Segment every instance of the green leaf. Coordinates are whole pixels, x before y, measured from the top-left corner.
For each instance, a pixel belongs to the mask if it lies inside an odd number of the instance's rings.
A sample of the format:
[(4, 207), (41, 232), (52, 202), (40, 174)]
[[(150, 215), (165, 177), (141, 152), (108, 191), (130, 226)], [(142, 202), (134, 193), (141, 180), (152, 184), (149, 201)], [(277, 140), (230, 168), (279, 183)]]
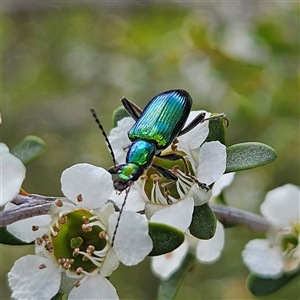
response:
[(157, 299), (160, 300), (165, 300), (174, 299), (176, 296), (186, 276), (191, 269), (195, 261), (195, 256), (190, 253), (189, 252), (183, 261), (180, 268), (167, 280), (161, 280)]
[(12, 245), (27, 245), (32, 244), (35, 242), (27, 243), (25, 242), (20, 240), (10, 233), (6, 228), (7, 227), (0, 227), (0, 242), (1, 244)]
[[(218, 141), (225, 145), (226, 145), (226, 121), (222, 118), (217, 118), (219, 119), (211, 120), (209, 122), (209, 133), (206, 139), (206, 142), (214, 141)], [(212, 116), (215, 115), (217, 114), (212, 114)]]
[(274, 149), (264, 144), (256, 142), (249, 142), (247, 143), (236, 144), (227, 148), (227, 154), (226, 173), (250, 169), (268, 164), (274, 161), (278, 157)]
[(125, 108), (123, 107), (119, 107), (118, 109), (114, 111), (113, 116), (113, 123), (114, 125), (112, 126), (116, 127), (118, 122), (119, 121), (126, 117), (130, 116), (129, 115)]
[(35, 136), (26, 136), (21, 142), (11, 149), (11, 153), (17, 157), (22, 161), (24, 165), (28, 165), (29, 164), (39, 157), (45, 150), (45, 145), (44, 141), (39, 138)]
[(63, 296), (65, 296), (65, 294), (58, 292), (56, 295), (51, 298), (51, 300), (62, 300), (67, 298)]
[(265, 296), (275, 292), (285, 285), (286, 284), (296, 276), (300, 274), (299, 270), (298, 272), (292, 275), (288, 276), (289, 275), (284, 275), (281, 277), (277, 279), (263, 278), (257, 276), (252, 273), (249, 276), (247, 280), (247, 286), (253, 295), (258, 296)]
[(153, 248), (149, 255), (149, 256), (153, 256), (160, 255), (171, 252), (177, 248), (183, 243), (184, 239), (184, 233), (176, 228), (173, 227), (165, 224), (152, 222), (149, 222), (149, 235), (151, 238), (153, 242)]
[(190, 227), (189, 228), (191, 234), (197, 238), (206, 240), (210, 239), (214, 236), (216, 228), (217, 220), (215, 215), (207, 203), (204, 204), (199, 206), (195, 206)]

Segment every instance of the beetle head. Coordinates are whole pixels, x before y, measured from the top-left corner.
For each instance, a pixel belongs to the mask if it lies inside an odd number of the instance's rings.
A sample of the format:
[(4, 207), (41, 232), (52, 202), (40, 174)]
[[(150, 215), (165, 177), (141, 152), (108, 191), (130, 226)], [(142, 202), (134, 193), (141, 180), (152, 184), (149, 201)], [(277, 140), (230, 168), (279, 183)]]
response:
[(144, 167), (134, 163), (129, 163), (125, 164), (117, 165), (115, 169), (115, 167), (110, 168), (108, 171), (112, 174), (117, 174), (117, 176), (114, 181), (114, 186), (115, 190), (121, 192), (131, 185), (134, 181), (138, 180), (139, 177), (144, 173), (145, 169)]

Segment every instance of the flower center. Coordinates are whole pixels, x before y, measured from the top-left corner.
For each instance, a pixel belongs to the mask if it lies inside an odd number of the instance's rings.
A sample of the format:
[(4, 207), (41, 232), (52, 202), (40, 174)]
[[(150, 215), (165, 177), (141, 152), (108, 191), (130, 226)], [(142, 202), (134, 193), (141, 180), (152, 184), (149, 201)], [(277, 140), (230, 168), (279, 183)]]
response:
[(283, 251), (286, 251), (287, 255), (293, 255), (293, 253), (298, 246), (299, 242), (300, 228), (300, 224), (293, 223), (291, 227), (282, 228), (279, 234), (282, 235), (281, 244)]
[(44, 247), (49, 251), (53, 253), (57, 261), (64, 269), (78, 272), (79, 269), (87, 272), (91, 272), (100, 266), (106, 255), (109, 246), (107, 242), (106, 228), (97, 218), (96, 216), (85, 210), (80, 209), (65, 215), (59, 218), (57, 223), (52, 226), (52, 233), (48, 245), (52, 246), (47, 248), (47, 240)]
[[(181, 199), (185, 197), (195, 182), (194, 180), (186, 175), (187, 171), (191, 173), (191, 175), (195, 175), (191, 164), (189, 161), (186, 161), (189, 170), (186, 170), (185, 164), (182, 159), (175, 160), (175, 161), (164, 159), (161, 157), (154, 157), (153, 163), (173, 173), (178, 179), (176, 180), (167, 179), (162, 172), (162, 174), (159, 173), (158, 170), (152, 167), (148, 169), (145, 175), (145, 181), (144, 190), (148, 199), (153, 203), (167, 205), (174, 203)], [(186, 153), (177, 151), (175, 153), (183, 155), (183, 157), (186, 157)]]

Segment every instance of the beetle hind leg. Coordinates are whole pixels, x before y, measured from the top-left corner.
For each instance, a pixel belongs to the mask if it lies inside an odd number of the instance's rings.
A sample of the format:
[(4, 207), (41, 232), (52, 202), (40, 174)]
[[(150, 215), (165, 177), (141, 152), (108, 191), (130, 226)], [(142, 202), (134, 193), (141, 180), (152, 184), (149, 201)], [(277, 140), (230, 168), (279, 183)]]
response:
[(229, 125), (229, 120), (224, 113), (219, 113), (221, 114), (214, 115), (207, 118), (203, 119), (201, 123), (205, 121), (213, 120), (221, 118), (225, 121), (225, 126), (228, 127)]
[[(191, 174), (190, 169), (188, 165), (187, 160), (188, 158), (183, 156), (183, 155), (176, 153), (172, 153), (162, 156), (160, 156), (160, 158), (169, 160), (173, 161), (181, 159), (183, 161), (184, 167), (184, 172), (186, 176), (190, 178), (201, 188), (206, 190), (207, 191), (211, 190), (210, 189), (206, 184), (199, 181), (196, 177)], [(176, 175), (171, 172), (167, 170), (169, 172), (178, 178)], [(162, 172), (161, 174), (167, 178)]]

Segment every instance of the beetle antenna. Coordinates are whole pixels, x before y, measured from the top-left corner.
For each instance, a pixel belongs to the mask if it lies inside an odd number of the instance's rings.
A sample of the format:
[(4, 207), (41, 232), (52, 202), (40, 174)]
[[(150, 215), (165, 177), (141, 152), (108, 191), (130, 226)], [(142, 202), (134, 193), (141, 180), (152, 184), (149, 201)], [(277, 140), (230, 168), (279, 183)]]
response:
[(91, 112), (93, 117), (94, 117), (95, 121), (100, 129), (104, 137), (111, 154), (113, 162), (114, 168), (116, 168), (116, 161), (112, 146), (102, 125), (94, 109), (92, 108), (91, 107), (90, 112)]
[(117, 231), (117, 230), (119, 226), (121, 215), (125, 206), (126, 202), (127, 199), (129, 194), (130, 188), (132, 186), (129, 186), (126, 190), (126, 194), (124, 200), (120, 209), (119, 214), (116, 225), (113, 235), (111, 245), (111, 247), (113, 247)]

